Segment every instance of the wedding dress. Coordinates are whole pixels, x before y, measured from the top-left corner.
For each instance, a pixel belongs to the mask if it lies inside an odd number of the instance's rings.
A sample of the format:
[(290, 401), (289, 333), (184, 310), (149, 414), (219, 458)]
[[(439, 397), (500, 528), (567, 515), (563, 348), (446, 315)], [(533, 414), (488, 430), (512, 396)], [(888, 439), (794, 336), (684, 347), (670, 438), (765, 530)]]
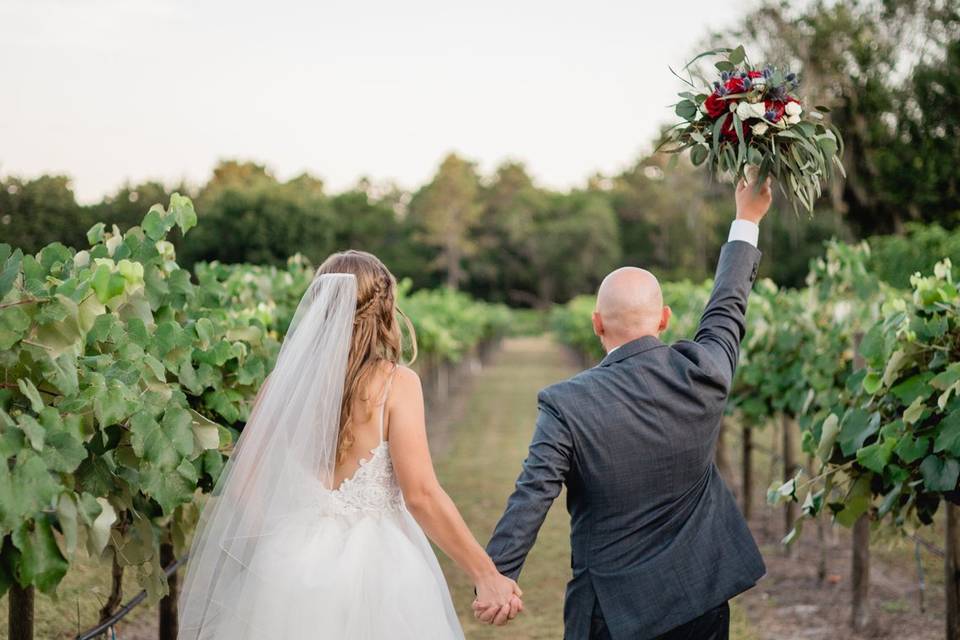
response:
[[(380, 440), (350, 478), (333, 487), (336, 440), (329, 438), (339, 414), (345, 356), (336, 340), (350, 339), (346, 320), (352, 328), (351, 285), (355, 302), (355, 281), (335, 278), (305, 295), (304, 305), (322, 307), (304, 311), (298, 327), (289, 332), (255, 417), (251, 418), (228, 465), (231, 477), (218, 483), (211, 506), (206, 508), (193, 548), (180, 604), (180, 640), (237, 640), (275, 638), (294, 640), (462, 640), (463, 636), (440, 566), (424, 534), (405, 506), (392, 464), (389, 442), (385, 440), (383, 407), (379, 417)], [(306, 424), (305, 429), (291, 429), (287, 423), (263, 418), (273, 414)], [(328, 345), (304, 338), (304, 330), (324, 332)], [(290, 410), (303, 399), (308, 408)], [(320, 378), (309, 372), (323, 368)]]

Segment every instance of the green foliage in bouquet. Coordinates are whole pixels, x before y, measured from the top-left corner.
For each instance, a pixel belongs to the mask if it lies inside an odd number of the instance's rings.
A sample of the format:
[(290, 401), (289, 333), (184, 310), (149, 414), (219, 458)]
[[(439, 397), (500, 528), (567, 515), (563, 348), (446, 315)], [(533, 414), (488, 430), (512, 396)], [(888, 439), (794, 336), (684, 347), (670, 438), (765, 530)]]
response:
[(842, 136), (834, 126), (823, 121), (828, 109), (820, 105), (809, 111), (796, 95), (800, 82), (796, 74), (771, 66), (755, 67), (748, 61), (743, 46), (732, 49), (718, 49), (702, 53), (685, 66), (684, 71), (701, 58), (723, 56), (714, 66), (721, 77), (705, 90), (677, 74), (692, 89), (679, 93), (681, 100), (674, 106), (675, 114), (684, 120), (666, 131), (659, 149), (667, 153), (689, 152), (693, 165), (706, 164), (714, 176), (723, 174), (743, 178), (748, 167), (754, 167), (761, 181), (772, 175), (796, 211), (802, 209), (812, 214), (815, 203), (822, 193), (822, 184), (833, 176), (834, 170), (845, 176), (841, 159), (843, 148)]

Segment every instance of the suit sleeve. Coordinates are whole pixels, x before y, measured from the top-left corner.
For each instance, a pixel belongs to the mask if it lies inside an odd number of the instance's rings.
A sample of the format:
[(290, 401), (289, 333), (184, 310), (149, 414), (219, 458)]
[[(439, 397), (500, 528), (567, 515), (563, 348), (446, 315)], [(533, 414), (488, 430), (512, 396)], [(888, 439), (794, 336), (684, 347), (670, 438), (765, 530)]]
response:
[(539, 411), (534, 435), (513, 493), (508, 500), (505, 511), (498, 523), (487, 547), (487, 551), (501, 573), (514, 579), (518, 577), (551, 505), (560, 492), (570, 469), (572, 456), (572, 442), (568, 428), (559, 414), (546, 398), (546, 393), (542, 391), (538, 399)]
[(694, 340), (704, 348), (714, 365), (718, 368), (725, 385), (729, 388), (737, 364), (740, 344), (745, 334), (745, 316), (749, 294), (757, 273), (761, 252), (747, 242), (737, 240), (725, 244), (721, 250), (712, 293), (701, 319)]

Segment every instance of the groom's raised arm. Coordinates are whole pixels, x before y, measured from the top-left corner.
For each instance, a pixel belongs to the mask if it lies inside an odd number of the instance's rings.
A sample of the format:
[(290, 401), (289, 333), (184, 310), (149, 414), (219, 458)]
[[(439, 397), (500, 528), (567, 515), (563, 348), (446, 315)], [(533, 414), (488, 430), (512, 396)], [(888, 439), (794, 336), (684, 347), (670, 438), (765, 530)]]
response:
[(487, 546), (487, 551), (501, 573), (516, 580), (551, 505), (560, 492), (569, 470), (572, 453), (572, 442), (569, 429), (550, 401), (546, 391), (541, 391), (538, 397), (539, 412), (534, 435), (514, 490)]
[(761, 253), (756, 247), (759, 233), (759, 223), (769, 208), (772, 197), (768, 183), (757, 190), (754, 186), (741, 183), (736, 189), (737, 219), (732, 223), (728, 242), (722, 247), (716, 273), (713, 291), (700, 321), (694, 341), (704, 347), (713, 362), (718, 368), (727, 387), (731, 383), (738, 359), (740, 344), (745, 332), (745, 318), (748, 297), (757, 274)]

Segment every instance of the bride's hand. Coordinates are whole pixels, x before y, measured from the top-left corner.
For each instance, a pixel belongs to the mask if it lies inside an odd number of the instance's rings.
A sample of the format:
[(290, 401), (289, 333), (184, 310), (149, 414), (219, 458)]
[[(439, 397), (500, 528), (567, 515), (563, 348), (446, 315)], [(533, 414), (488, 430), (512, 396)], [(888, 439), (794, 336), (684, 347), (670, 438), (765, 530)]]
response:
[(473, 605), (475, 617), (482, 622), (495, 624), (499, 626), (515, 618), (523, 609), (522, 598), (522, 591), (515, 581), (500, 574), (492, 574), (478, 580), (476, 586), (477, 595)]

